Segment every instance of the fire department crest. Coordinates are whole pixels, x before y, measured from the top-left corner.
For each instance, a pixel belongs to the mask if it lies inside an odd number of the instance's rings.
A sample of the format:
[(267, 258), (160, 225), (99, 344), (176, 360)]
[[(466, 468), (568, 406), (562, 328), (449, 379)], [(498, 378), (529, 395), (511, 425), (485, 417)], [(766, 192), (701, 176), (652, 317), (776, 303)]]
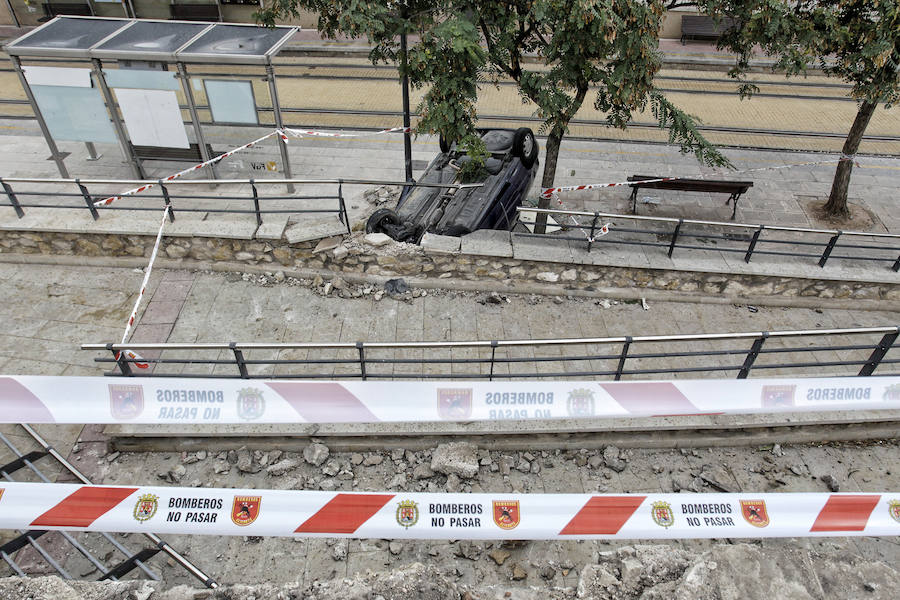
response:
[(883, 400), (888, 401), (896, 401), (900, 400), (900, 383), (887, 386), (883, 395)]
[(239, 526), (246, 526), (252, 524), (257, 518), (260, 510), (261, 496), (235, 496), (234, 498), (231, 516), (232, 521)]
[(592, 390), (585, 388), (580, 388), (570, 391), (567, 402), (567, 411), (569, 416), (593, 416), (595, 413), (595, 403)]
[(465, 420), (471, 417), (472, 411), (472, 388), (439, 388), (437, 391), (437, 398), (438, 412), (441, 419), (450, 420)]
[(141, 385), (109, 385), (110, 405), (111, 414), (115, 419), (124, 420), (132, 419), (140, 415), (143, 410), (143, 390)]
[[(896, 500), (893, 500), (889, 502), (888, 510), (891, 517), (900, 524), (900, 501)], [(2, 490), (0, 490), (0, 496), (2, 496)]]
[(796, 387), (795, 385), (766, 385), (762, 387), (761, 400), (763, 407), (773, 408), (794, 406), (794, 398)]
[(237, 404), (237, 413), (240, 418), (248, 421), (257, 419), (263, 415), (265, 410), (265, 400), (261, 390), (254, 388), (243, 388), (238, 391)]
[(770, 522), (766, 507), (764, 500), (740, 500), (742, 516), (749, 524), (761, 528), (766, 527)]
[(671, 527), (674, 523), (674, 515), (669, 503), (661, 501), (652, 504), (651, 515), (655, 523), (660, 526), (666, 528)]
[(515, 528), (520, 522), (520, 510), (519, 501), (493, 501), (493, 518), (496, 525), (503, 529), (510, 530)]
[(146, 494), (139, 497), (134, 508), (133, 513), (134, 519), (140, 522), (145, 522), (152, 518), (156, 513), (158, 509), (158, 496), (151, 494)]
[(413, 527), (418, 522), (419, 516), (419, 511), (416, 502), (408, 500), (398, 502), (398, 506), (396, 512), (396, 519), (398, 524), (405, 528)]

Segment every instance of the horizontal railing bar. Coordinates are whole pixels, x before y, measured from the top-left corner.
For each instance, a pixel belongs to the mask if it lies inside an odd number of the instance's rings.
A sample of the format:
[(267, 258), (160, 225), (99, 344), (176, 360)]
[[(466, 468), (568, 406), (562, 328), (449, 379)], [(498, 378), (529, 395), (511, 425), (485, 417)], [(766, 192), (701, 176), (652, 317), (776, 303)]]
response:
[[(553, 214), (592, 217), (596, 216), (603, 217), (674, 223), (681, 221), (684, 225), (690, 224), (709, 225), (732, 228), (758, 229), (760, 225), (687, 219), (680, 220), (676, 218), (662, 217), (654, 217), (639, 215), (625, 215), (614, 213), (579, 211), (565, 211), (553, 209), (544, 209), (532, 207), (517, 207), (517, 212), (534, 212), (540, 214), (555, 215)], [(835, 230), (795, 227), (774, 225), (770, 226), (766, 225), (766, 230), (787, 231), (833, 235), (839, 232)], [(895, 238), (900, 238), (900, 234), (849, 231), (841, 231), (841, 235), (852, 235)]]
[[(630, 338), (622, 337), (590, 338), (560, 338), (533, 340), (505, 340), (493, 341), (485, 340), (430, 342), (358, 342), (365, 348), (371, 349), (384, 348), (456, 348), (545, 346), (587, 344), (613, 344), (651, 342), (755, 339), (760, 337), (779, 338), (814, 336), (892, 333), (900, 331), (900, 326), (881, 327), (782, 331), (768, 332), (746, 332), (638, 336)], [(358, 344), (354, 342), (327, 342), (323, 343), (309, 342), (287, 343), (248, 342), (244, 343), (174, 343), (82, 344), (81, 350), (120, 350), (124, 349), (151, 350), (228, 350), (233, 348), (242, 350), (267, 349), (358, 349)]]
[[(482, 187), (483, 184), (433, 183), (409, 181), (354, 179), (254, 179), (253, 183), (258, 186), (265, 185), (284, 185), (349, 184), (399, 186), (464, 189)], [(8, 183), (74, 184), (79, 183), (83, 185), (110, 185), (119, 184), (134, 185), (151, 184), (158, 185), (160, 179), (69, 179), (6, 177), (2, 179)], [(250, 185), (250, 179), (174, 179), (169, 181), (163, 180), (163, 185), (167, 186), (182, 185)]]

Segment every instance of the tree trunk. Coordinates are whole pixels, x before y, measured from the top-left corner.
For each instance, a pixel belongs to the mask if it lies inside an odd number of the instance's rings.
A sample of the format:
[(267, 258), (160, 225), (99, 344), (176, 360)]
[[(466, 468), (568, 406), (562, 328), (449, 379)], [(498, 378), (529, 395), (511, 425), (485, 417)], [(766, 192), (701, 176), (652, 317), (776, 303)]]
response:
[[(553, 187), (561, 142), (564, 132), (564, 128), (558, 124), (551, 130), (546, 142), (545, 153), (545, 162), (541, 185), (542, 189)], [(536, 217), (535, 229), (535, 233), (542, 234), (546, 232), (547, 215), (539, 213)], [(546, 209), (551, 207), (551, 198), (541, 195), (539, 198), (538, 208)]]
[[(825, 213), (830, 216), (841, 217), (849, 217), (849, 211), (847, 204), (848, 189), (853, 165), (853, 159), (846, 159), (839, 162), (836, 171), (828, 201), (824, 206)], [(842, 153), (846, 156), (854, 156), (858, 150), (861, 140), (877, 104), (867, 100), (862, 103), (843, 146)]]

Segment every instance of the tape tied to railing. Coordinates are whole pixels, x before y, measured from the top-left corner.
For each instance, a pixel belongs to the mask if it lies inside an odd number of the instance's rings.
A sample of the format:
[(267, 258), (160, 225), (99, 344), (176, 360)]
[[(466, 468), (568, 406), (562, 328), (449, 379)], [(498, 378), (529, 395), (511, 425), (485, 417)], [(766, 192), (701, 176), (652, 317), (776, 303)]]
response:
[(769, 493), (687, 494), (665, 493), (629, 494), (416, 493), (398, 492), (342, 492), (142, 486), (95, 486), (43, 483), (0, 483), (0, 529), (20, 530), (53, 529), (132, 533), (397, 539), (566, 540), (606, 538), (625, 539), (747, 538), (900, 535), (900, 493)]
[(550, 419), (602, 419), (875, 410), (897, 410), (900, 406), (900, 376), (822, 378), (597, 382), (593, 381), (549, 382), (427, 381), (423, 382), (252, 380), (218, 378), (0, 376), (0, 422), (126, 424), (188, 423), (192, 424), (440, 422), (498, 421), (517, 422)]

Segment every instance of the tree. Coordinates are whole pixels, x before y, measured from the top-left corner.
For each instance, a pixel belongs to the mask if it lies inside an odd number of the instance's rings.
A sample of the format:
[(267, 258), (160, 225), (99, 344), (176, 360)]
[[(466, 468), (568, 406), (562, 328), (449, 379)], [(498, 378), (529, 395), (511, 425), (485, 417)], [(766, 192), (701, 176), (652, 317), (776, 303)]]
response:
[(867, 126), (878, 104), (889, 108), (900, 99), (900, 4), (895, 0), (701, 0), (700, 4), (707, 13), (714, 17), (731, 17), (738, 20), (740, 26), (729, 30), (720, 40), (720, 47), (727, 47), (738, 55), (731, 75), (742, 82), (740, 90), (742, 98), (759, 90), (744, 79), (756, 44), (768, 55), (778, 58), (772, 69), (784, 71), (787, 76), (804, 74), (810, 65), (817, 64), (827, 75), (841, 78), (853, 85), (851, 95), (858, 101), (859, 109), (842, 148), (843, 159), (838, 164), (829, 197), (823, 208), (829, 216), (848, 217), (847, 196), (853, 161)]
[[(504, 77), (516, 82), (524, 101), (536, 104), (547, 138), (542, 188), (553, 187), (560, 145), (570, 123), (591, 93), (595, 108), (606, 112), (608, 125), (625, 129), (633, 114), (649, 107), (661, 127), (669, 129), (669, 140), (708, 165), (730, 165), (729, 161), (704, 139), (697, 129), (693, 118), (667, 100), (652, 82), (662, 63), (658, 47), (658, 33), (667, 3), (661, 0), (440, 0), (409, 1), (404, 5), (353, 0), (278, 0), (258, 16), (266, 24), (285, 14), (296, 14), (298, 7), (318, 12), (320, 33), (366, 35), (374, 47), (369, 57), (374, 61), (397, 59), (397, 35), (404, 30), (419, 34), (419, 42), (411, 46), (408, 71), (412, 85), (431, 86), (419, 111), (423, 114), (418, 130), (442, 133), (447, 140), (471, 139), (477, 117), (475, 107), (479, 75), (495, 82)], [(549, 198), (541, 197), (539, 207), (549, 207)], [(543, 215), (537, 231), (543, 230)]]

